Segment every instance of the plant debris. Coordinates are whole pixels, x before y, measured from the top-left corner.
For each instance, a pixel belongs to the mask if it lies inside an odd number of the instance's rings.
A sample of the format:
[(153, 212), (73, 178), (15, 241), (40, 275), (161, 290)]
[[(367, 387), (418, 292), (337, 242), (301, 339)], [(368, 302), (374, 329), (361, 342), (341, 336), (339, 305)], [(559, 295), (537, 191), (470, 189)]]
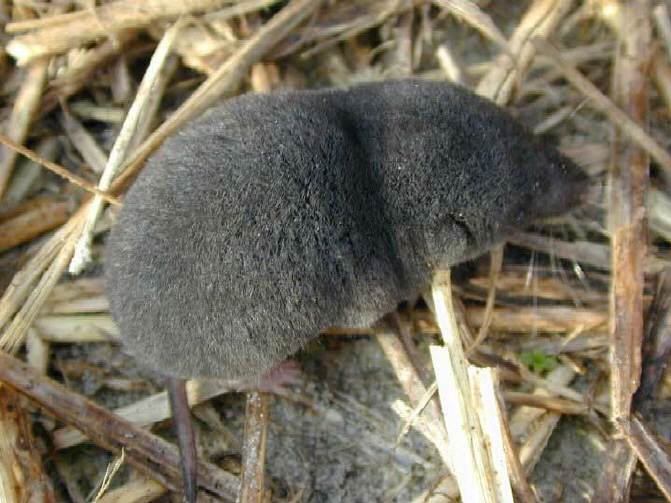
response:
[(467, 501), (652, 501), (671, 497), (671, 375), (668, 371), (671, 259), (671, 7), (666, 0), (530, 0), (522, 2), (479, 0), (100, 0), (96, 2), (0, 0), (0, 76), (0, 404), (0, 501), (171, 501), (183, 488), (163, 378), (138, 367), (119, 347), (102, 280), (105, 240), (128, 186), (161, 142), (213, 103), (241, 93), (348, 85), (365, 81), (409, 77), (457, 82), (505, 107), (536, 133), (550, 137), (595, 180), (590, 204), (562, 218), (523, 231), (486, 255), (438, 276), (431, 292), (402, 306), (383, 323), (370, 328), (332, 327), (287, 365), (275, 385), (211, 380), (190, 381), (186, 392), (195, 418), (199, 501), (234, 501), (241, 490), (244, 501), (363, 501), (436, 502)]

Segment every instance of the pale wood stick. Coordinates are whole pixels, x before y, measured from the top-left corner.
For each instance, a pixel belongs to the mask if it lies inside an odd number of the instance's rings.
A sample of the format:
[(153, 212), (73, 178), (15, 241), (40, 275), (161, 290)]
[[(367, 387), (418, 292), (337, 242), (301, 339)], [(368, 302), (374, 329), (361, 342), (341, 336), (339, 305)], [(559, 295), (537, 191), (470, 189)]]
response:
[[(25, 78), (15, 100), (9, 120), (6, 138), (14, 144), (23, 144), (27, 138), (29, 127), (38, 108), (46, 80), (49, 60), (45, 58), (34, 62), (27, 70)], [(5, 147), (0, 150), (0, 201), (3, 196), (10, 179), (17, 156), (17, 150), (4, 141)]]
[(671, 501), (671, 456), (666, 448), (665, 449), (651, 428), (643, 419), (638, 416), (634, 416), (630, 418), (619, 418), (618, 425), (621, 430), (624, 434), (627, 441), (657, 485), (668, 501)]
[(24, 156), (77, 186), (97, 196), (114, 205), (120, 205), (119, 200), (105, 191), (101, 191), (88, 181), (72, 173), (65, 168), (53, 162), (42, 158), (33, 151), (17, 143), (7, 136), (0, 134), (0, 142), (13, 151)]
[[(640, 382), (643, 335), (643, 312), (644, 266), (647, 239), (645, 215), (645, 196), (649, 181), (649, 159), (645, 150), (623, 139), (623, 132), (616, 130), (610, 176), (609, 226), (611, 235), (612, 267), (610, 310), (611, 349), (610, 358), (611, 380), (611, 419), (630, 416), (633, 396)], [(638, 0), (622, 6), (618, 35), (619, 45), (614, 72), (613, 95), (615, 103), (623, 107), (631, 121), (635, 121), (639, 127), (647, 123), (649, 82), (647, 72), (652, 54), (652, 32), (649, 17), (649, 1)]]
[[(462, 500), (466, 502), (491, 502), (508, 501), (512, 503), (512, 493), (506, 470), (503, 482), (494, 475), (499, 467), (486, 439), (482, 430), (482, 426), (478, 407), (474, 400), (472, 382), (475, 378), (475, 371), (469, 371), (469, 366), (464, 353), (457, 323), (453, 313), (450, 273), (440, 271), (435, 277), (432, 291), (436, 314), (445, 346), (431, 346), (430, 350), (434, 365), (443, 415), (449, 438), (449, 451), (452, 461), (452, 468), (459, 487)], [(499, 440), (501, 433), (500, 428), (498, 434)]]
[(51, 481), (44, 471), (41, 453), (36, 449), (37, 445), (33, 437), (30, 413), (21, 403), (23, 398), (14, 390), (4, 385), (0, 385), (0, 460), (0, 500), (7, 503), (36, 501), (52, 503), (56, 501)]
[(563, 17), (570, 11), (573, 0), (535, 0), (525, 13), (508, 42), (507, 46), (513, 58), (506, 54), (501, 54), (484, 77), (480, 81), (476, 89), (477, 93), (490, 99), (500, 105), (505, 105), (509, 100), (515, 85), (527, 70), (533, 59), (536, 51), (530, 41), (534, 37), (546, 38), (554, 31)]
[(265, 463), (267, 439), (269, 403), (271, 397), (266, 393), (256, 391), (247, 394), (246, 416), (243, 447), (243, 457), (240, 494), (240, 501), (252, 503), (261, 503), (266, 500)]
[(507, 42), (503, 34), (494, 23), (489, 15), (482, 11), (474, 2), (467, 0), (433, 0), (433, 3), (449, 11), (457, 17), (462, 19), (479, 31), (486, 37), (495, 43), (505, 51), (507, 51)]
[[(173, 0), (153, 0), (149, 2), (138, 2), (134, 0), (119, 0), (103, 4), (93, 9), (88, 9), (46, 18), (41, 27), (38, 21), (33, 21), (31, 26), (35, 31), (13, 38), (7, 45), (6, 51), (17, 60), (17, 65), (22, 66), (38, 57), (63, 53), (72, 48), (112, 35), (121, 30), (146, 26), (158, 19), (168, 19), (192, 13), (215, 9), (232, 2), (228, 0), (184, 0), (177, 2)], [(9, 24), (9, 30), (15, 29), (16, 25)]]
[(142, 478), (137, 480), (131, 481), (113, 490), (107, 492), (98, 499), (95, 503), (116, 503), (120, 502), (131, 503), (147, 503), (158, 498), (167, 492), (166, 488), (152, 479)]
[(61, 225), (66, 221), (70, 214), (70, 205), (67, 201), (57, 200), (42, 197), (38, 199), (40, 203), (21, 212), (14, 217), (0, 223), (0, 253), (31, 240), (40, 235)]
[(553, 63), (572, 84), (588, 98), (587, 104), (605, 115), (619, 128), (621, 132), (635, 142), (656, 160), (662, 169), (671, 174), (671, 155), (663, 148), (633, 119), (619, 108), (593, 84), (564, 59), (558, 50), (544, 40), (535, 39), (534, 44), (540, 52), (549, 57)]
[[(166, 31), (155, 51), (145, 72), (134, 101), (127, 114), (98, 183), (98, 191), (105, 192), (109, 190), (114, 179), (126, 158), (132, 138), (152, 93), (154, 89), (154, 85), (170, 53), (173, 44), (183, 25), (183, 21), (178, 21)], [(79, 274), (91, 261), (91, 245), (93, 238), (93, 230), (103, 207), (103, 199), (96, 194), (89, 205), (83, 226), (82, 233), (75, 246), (74, 255), (69, 267), (70, 274)]]
[[(178, 450), (175, 446), (143, 429), (119, 418), (102, 407), (68, 389), (62, 385), (38, 373), (32, 368), (8, 354), (0, 351), (0, 380), (43, 407), (61, 421), (76, 427), (85, 433), (98, 445), (107, 450), (118, 452), (123, 448), (129, 463), (171, 490), (178, 491), (181, 486)], [(201, 461), (198, 464), (198, 475), (199, 493), (203, 495), (212, 494), (226, 501), (234, 501), (237, 494), (239, 482), (237, 478), (212, 464)]]

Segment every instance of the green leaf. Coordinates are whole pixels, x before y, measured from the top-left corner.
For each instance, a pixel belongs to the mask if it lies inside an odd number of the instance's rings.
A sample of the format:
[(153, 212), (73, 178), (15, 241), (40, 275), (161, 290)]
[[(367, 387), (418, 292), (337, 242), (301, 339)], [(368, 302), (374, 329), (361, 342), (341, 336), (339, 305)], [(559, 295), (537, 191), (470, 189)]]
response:
[(520, 360), (525, 365), (533, 372), (538, 374), (542, 374), (552, 370), (558, 366), (559, 362), (555, 356), (547, 355), (537, 350), (525, 351), (520, 354)]

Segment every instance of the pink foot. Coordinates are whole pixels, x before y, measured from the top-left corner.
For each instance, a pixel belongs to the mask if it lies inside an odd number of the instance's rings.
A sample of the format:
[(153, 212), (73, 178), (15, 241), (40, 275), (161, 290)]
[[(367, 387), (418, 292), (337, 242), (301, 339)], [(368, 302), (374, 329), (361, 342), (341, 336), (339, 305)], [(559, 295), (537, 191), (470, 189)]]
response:
[(254, 391), (256, 390), (269, 393), (281, 394), (287, 391), (285, 386), (301, 384), (302, 378), (302, 373), (295, 361), (291, 360), (287, 360), (272, 368), (264, 374), (259, 377), (233, 380), (229, 381), (230, 391), (243, 392)]
[(271, 393), (281, 393), (286, 390), (287, 386), (301, 384), (303, 375), (297, 363), (292, 360), (286, 360), (271, 369), (260, 377), (257, 388), (261, 391)]

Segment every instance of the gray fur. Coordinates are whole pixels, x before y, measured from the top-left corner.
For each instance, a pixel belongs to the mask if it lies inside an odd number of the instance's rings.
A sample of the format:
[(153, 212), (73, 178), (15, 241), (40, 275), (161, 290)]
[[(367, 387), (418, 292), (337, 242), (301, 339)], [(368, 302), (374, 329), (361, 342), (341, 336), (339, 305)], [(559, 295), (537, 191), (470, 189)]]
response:
[(130, 189), (108, 244), (107, 279), (112, 311), (129, 351), (147, 366), (178, 377), (215, 376), (229, 378), (259, 375), (291, 354), (329, 326), (368, 326), (428, 285), (433, 271), (478, 256), (514, 230), (540, 218), (561, 214), (578, 203), (588, 179), (574, 164), (525, 130), (502, 109), (462, 88), (447, 84), (407, 80), (361, 85), (346, 91), (334, 89), (240, 96), (212, 109), (164, 143)]

